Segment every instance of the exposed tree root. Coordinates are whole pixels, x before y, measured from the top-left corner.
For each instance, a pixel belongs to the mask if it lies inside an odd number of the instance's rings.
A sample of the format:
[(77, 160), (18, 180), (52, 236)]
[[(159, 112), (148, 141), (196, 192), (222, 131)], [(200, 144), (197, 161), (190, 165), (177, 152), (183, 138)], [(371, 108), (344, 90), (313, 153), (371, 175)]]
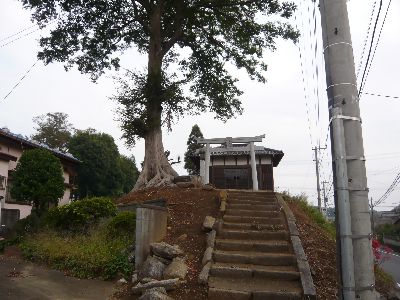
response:
[(145, 158), (143, 168), (133, 190), (134, 191), (145, 188), (153, 187), (168, 186), (173, 186), (174, 177), (178, 176), (177, 172), (172, 168), (165, 155), (163, 146), (162, 141), (162, 136), (161, 129), (151, 131), (145, 139)]

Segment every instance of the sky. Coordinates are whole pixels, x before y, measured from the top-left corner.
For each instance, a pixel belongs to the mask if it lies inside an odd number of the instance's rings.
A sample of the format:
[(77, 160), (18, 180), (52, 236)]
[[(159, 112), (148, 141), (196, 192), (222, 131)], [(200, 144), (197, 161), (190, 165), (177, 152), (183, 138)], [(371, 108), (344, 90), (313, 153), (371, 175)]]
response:
[[(243, 70), (234, 71), (239, 80), (239, 88), (244, 92), (241, 97), (244, 113), (224, 123), (215, 119), (213, 114), (203, 114), (199, 116), (183, 116), (170, 132), (164, 131), (163, 139), (165, 149), (170, 151), (173, 158), (183, 157), (186, 147), (186, 142), (192, 126), (198, 124), (206, 138), (266, 135), (263, 146), (284, 151), (285, 155), (278, 167), (274, 168), (275, 184), (278, 191), (288, 190), (292, 194), (305, 193), (311, 203), (316, 204), (317, 199), (315, 167), (312, 148), (319, 145), (328, 149), (320, 151), (321, 181), (327, 181), (326, 188), (330, 207), (333, 202), (333, 196), (330, 148), (328, 133), (328, 112), (319, 14), (314, 2), (297, 0), (299, 8), (292, 22), (302, 32), (298, 45), (278, 39), (276, 52), (267, 52), (264, 59), (268, 65), (267, 84), (251, 81)], [(0, 127), (8, 127), (12, 132), (30, 136), (34, 131), (33, 117), (51, 112), (63, 112), (68, 114), (70, 122), (78, 129), (94, 128), (113, 136), (121, 153), (135, 156), (137, 162), (142, 161), (144, 156), (144, 142), (140, 140), (134, 148), (128, 149), (121, 138), (121, 131), (115, 115), (116, 103), (108, 99), (116, 92), (112, 77), (117, 72), (108, 72), (95, 83), (75, 69), (66, 72), (61, 62), (45, 66), (40, 60), (35, 65), (39, 38), (47, 33), (36, 29), (30, 19), (30, 12), (22, 8), (21, 2), (14, 0), (0, 0)], [(374, 96), (364, 94), (360, 101), (369, 192), (374, 202), (382, 196), (400, 171), (400, 124), (398, 116), (400, 112), (400, 99)], [(392, 1), (379, 41), (364, 89), (365, 93), (400, 96), (399, 79), (400, 61), (398, 57), (400, 42), (400, 7), (399, 1)], [(367, 54), (362, 55), (372, 10), (375, 0), (349, 0), (348, 7), (356, 69), (362, 73)], [(123, 68), (141, 70), (147, 58), (130, 49), (121, 58)], [(400, 203), (400, 185), (377, 210), (389, 210)], [(390, 0), (383, 0), (382, 10), (375, 41), (379, 34), (383, 18)], [(173, 167), (182, 175), (186, 173), (181, 163)], [(28, 29), (12, 37), (8, 37), (27, 28)], [(378, 12), (376, 4), (373, 16)], [(366, 51), (369, 45), (370, 36), (366, 45)], [(313, 14), (315, 8), (315, 24)]]

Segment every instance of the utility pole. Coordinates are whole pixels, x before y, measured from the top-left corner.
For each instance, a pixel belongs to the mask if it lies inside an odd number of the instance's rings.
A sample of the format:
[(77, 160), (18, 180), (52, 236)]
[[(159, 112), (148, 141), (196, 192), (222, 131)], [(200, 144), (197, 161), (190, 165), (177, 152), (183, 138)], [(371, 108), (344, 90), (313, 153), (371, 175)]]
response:
[(314, 155), (316, 164), (316, 168), (317, 186), (318, 208), (321, 213), (321, 202), (320, 187), (319, 172), (319, 168), (318, 151), (321, 150), (326, 149), (326, 146), (325, 148), (321, 148), (319, 145), (318, 147), (315, 147), (311, 149), (314, 150)]
[(325, 181), (324, 181), (322, 182), (323, 188), (323, 192), (324, 204), (325, 210), (327, 207), (327, 201), (328, 201), (326, 193), (326, 189), (325, 184), (329, 182)]
[(329, 113), (330, 117), (331, 138), (335, 193), (335, 203), (337, 215), (337, 243), (340, 248), (339, 258), (341, 269), (341, 296), (346, 300), (351, 299), (376, 300), (375, 283), (371, 239), (371, 226), (362, 133), (359, 102), (353, 55), (346, 0), (319, 0), (320, 7), (326, 74)]
[(375, 231), (374, 228), (374, 207), (373, 200), (372, 196), (370, 200), (371, 216), (371, 231), (374, 236)]

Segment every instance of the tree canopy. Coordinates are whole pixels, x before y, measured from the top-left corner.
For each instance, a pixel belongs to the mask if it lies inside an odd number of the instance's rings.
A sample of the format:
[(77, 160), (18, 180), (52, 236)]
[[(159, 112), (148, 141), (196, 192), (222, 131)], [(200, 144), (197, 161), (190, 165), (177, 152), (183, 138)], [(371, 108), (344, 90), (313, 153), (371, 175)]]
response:
[(119, 117), (126, 142), (131, 145), (139, 138), (145, 138), (145, 156), (144, 167), (137, 184), (137, 188), (170, 182), (176, 174), (165, 157), (162, 141), (161, 125), (169, 127), (184, 113), (201, 113), (208, 110), (215, 113), (217, 118), (226, 120), (243, 111), (239, 97), (242, 93), (236, 86), (237, 79), (228, 72), (227, 64), (246, 70), (252, 79), (264, 82), (267, 66), (264, 60), (265, 50), (275, 50), (275, 39), (280, 38), (296, 40), (299, 35), (285, 19), (290, 18), (296, 6), (291, 2), (275, 0), (132, 0), (103, 0), (81, 1), (49, 0), (20, 0), (26, 8), (31, 9), (33, 19), (42, 27), (51, 23), (50, 35), (40, 39), (41, 50), (37, 56), (47, 64), (54, 61), (64, 62), (67, 69), (76, 65), (81, 72), (90, 74), (94, 81), (107, 69), (119, 68), (121, 53), (132, 47), (147, 55), (147, 69), (143, 72), (130, 72), (128, 80), (122, 80), (119, 92), (114, 98), (120, 103)]
[(137, 168), (135, 159), (133, 156), (129, 157), (128, 157), (124, 155), (120, 155), (119, 160), (119, 167), (121, 171), (122, 177), (121, 179), (122, 191), (125, 194), (130, 192), (133, 188), (136, 182), (139, 175), (139, 172)]
[(48, 151), (41, 149), (35, 149), (31, 150), (25, 150), (19, 160), (12, 178), (11, 196), (18, 201), (26, 202), (33, 205), (33, 207), (37, 214), (40, 214), (48, 208), (49, 204), (57, 204), (59, 199), (63, 196), (65, 188), (62, 170), (62, 166), (60, 160)]
[(138, 171), (135, 164), (134, 158), (130, 158), (120, 155), (118, 148), (114, 141), (113, 137), (107, 134), (97, 132), (91, 128), (86, 130), (77, 130), (76, 134), (71, 137), (69, 144), (69, 152), (82, 161), (78, 168), (77, 176), (78, 186), (78, 194), (80, 198), (91, 196), (117, 196), (130, 191), (136, 181), (138, 175)]
[(73, 128), (72, 124), (68, 122), (68, 114), (60, 112), (56, 112), (54, 113), (47, 113), (47, 114), (34, 117), (33, 120), (38, 127), (35, 128), (36, 132), (30, 138), (40, 143), (44, 144), (53, 149), (56, 149), (66, 153), (67, 149), (67, 145), (72, 134)]
[(202, 145), (197, 143), (196, 138), (203, 138), (203, 135), (198, 125), (196, 123), (192, 128), (187, 141), (187, 150), (185, 153), (184, 160), (185, 164), (184, 166), (190, 175), (200, 175), (200, 166), (199, 161), (196, 162), (193, 156), (194, 156), (196, 150), (202, 148)]

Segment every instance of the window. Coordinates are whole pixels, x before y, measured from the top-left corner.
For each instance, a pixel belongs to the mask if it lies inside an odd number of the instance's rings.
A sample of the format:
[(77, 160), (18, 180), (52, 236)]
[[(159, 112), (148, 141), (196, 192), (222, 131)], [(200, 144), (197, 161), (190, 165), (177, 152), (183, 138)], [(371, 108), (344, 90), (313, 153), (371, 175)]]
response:
[(6, 177), (0, 175), (0, 190), (5, 190), (6, 184)]

